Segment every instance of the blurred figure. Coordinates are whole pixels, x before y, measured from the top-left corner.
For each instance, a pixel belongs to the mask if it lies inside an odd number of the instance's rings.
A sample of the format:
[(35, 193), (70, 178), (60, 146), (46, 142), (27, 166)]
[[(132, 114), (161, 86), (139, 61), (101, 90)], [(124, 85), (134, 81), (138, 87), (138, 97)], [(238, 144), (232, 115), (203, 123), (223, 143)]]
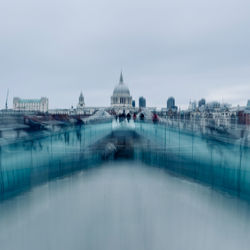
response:
[(140, 120), (143, 121), (144, 121), (144, 114), (142, 112), (140, 115)]
[(158, 114), (157, 116), (156, 112), (154, 112), (153, 115), (152, 119), (153, 123), (158, 123), (159, 121)]
[(124, 121), (126, 117), (125, 112), (121, 113), (123, 114), (119, 114), (119, 122), (120, 122)]
[(127, 121), (129, 122), (131, 118), (131, 116), (129, 112), (127, 115)]

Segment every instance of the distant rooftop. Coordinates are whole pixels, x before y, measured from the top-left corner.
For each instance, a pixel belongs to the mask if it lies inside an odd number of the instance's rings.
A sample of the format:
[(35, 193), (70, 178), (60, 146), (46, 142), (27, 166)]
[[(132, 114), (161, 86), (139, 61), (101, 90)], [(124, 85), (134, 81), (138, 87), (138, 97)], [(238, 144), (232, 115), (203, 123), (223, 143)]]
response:
[(17, 97), (15, 97), (14, 100), (16, 99), (19, 101), (17, 102), (26, 103), (37, 103), (42, 102), (40, 101), (46, 97), (42, 97), (39, 99), (24, 99)]
[(39, 102), (42, 100), (40, 99), (19, 99), (20, 102), (29, 103)]

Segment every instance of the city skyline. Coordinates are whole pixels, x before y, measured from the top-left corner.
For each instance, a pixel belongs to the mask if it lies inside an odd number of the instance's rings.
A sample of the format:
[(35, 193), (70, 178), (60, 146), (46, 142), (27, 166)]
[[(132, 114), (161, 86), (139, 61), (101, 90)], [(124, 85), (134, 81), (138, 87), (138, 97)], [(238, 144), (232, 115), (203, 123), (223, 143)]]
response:
[(0, 31), (1, 35), (0, 46), (0, 83), (1, 87), (0, 96), (0, 108), (4, 108), (7, 91), (9, 88), (9, 107), (14, 96), (19, 96), (23, 98), (39, 98), (46, 95), (49, 99), (51, 108), (76, 106), (80, 92), (83, 91), (86, 106), (110, 106), (110, 96), (115, 85), (121, 68), (123, 69), (125, 81), (130, 88), (133, 99), (137, 100), (141, 95), (147, 99), (147, 105), (155, 107), (165, 107), (167, 98), (171, 95), (175, 97), (177, 106), (187, 107), (190, 99), (197, 100), (204, 98), (208, 101), (228, 102), (234, 105), (244, 105), (249, 98), (250, 88), (250, 35), (247, 31), (250, 24), (250, 19), (248, 11), (250, 4), (247, 0), (233, 1), (188, 1), (180, 0), (176, 2), (158, 0), (153, 2), (147, 1), (123, 1), (119, 2), (112, 0), (106, 2), (96, 1), (87, 4), (83, 1), (74, 0), (70, 2), (62, 0), (59, 5), (56, 1), (40, 1), (24, 3), (16, 0), (2, 3), (0, 13)]
[[(219, 103), (224, 104), (228, 104), (232, 106), (236, 106), (231, 103), (227, 102), (225, 102), (222, 97), (221, 101), (215, 99), (207, 100), (205, 98), (201, 97), (198, 100), (194, 99), (193, 100), (190, 98), (188, 103), (184, 105), (176, 105), (176, 109), (189, 109), (191, 104), (195, 104), (194, 103), (198, 105), (200, 101), (204, 101), (208, 103), (218, 102)], [(18, 96), (14, 96), (12, 104), (10, 104), (11, 100), (9, 100), (9, 90), (8, 88), (5, 103), (5, 108), (4, 106), (5, 109), (7, 104), (8, 109), (12, 109), (17, 104), (14, 104), (16, 98), (17, 99), (22, 99), (27, 101), (31, 100), (30, 101), (34, 100), (38, 101), (40, 98), (26, 97), (25, 98)], [(140, 96), (136, 99), (131, 96), (131, 103), (133, 98), (133, 101), (135, 101), (135, 105), (136, 107), (140, 107), (140, 102), (142, 98), (146, 103), (147, 97), (146, 99), (142, 96)], [(174, 99), (173, 101), (175, 104), (175, 98), (176, 97), (172, 96), (167, 97), (167, 98), (164, 106), (155, 106), (155, 108), (165, 108), (165, 107), (169, 108), (169, 104), (168, 103), (170, 99)], [(123, 81), (123, 73), (121, 70), (120, 74), (120, 78), (117, 85), (116, 84), (114, 89), (121, 84), (125, 84), (126, 88), (127, 86), (126, 82)], [(69, 107), (59, 107), (59, 106), (56, 108), (67, 108), (69, 109), (73, 107), (74, 108), (78, 108), (79, 104), (79, 102), (78, 101), (75, 105), (73, 104)], [(80, 92), (79, 100), (82, 99), (81, 102), (83, 102), (85, 107), (85, 105), (84, 101), (85, 97), (83, 94), (83, 91)], [(245, 105), (243, 102), (242, 106), (248, 106), (250, 99), (246, 99)], [(112, 102), (111, 100), (111, 104), (107, 105), (99, 105), (99, 107), (105, 107), (113, 106)], [(48, 97), (46, 96), (42, 96), (41, 98), (46, 98)], [(92, 107), (98, 107), (97, 105), (92, 105)], [(86, 107), (91, 107), (91, 105), (86, 105)], [(237, 106), (241, 106), (238, 103)], [(128, 87), (128, 91), (130, 91), (129, 89)], [(112, 94), (111, 99), (113, 96)], [(146, 104), (142, 104), (145, 105), (146, 107)], [(54, 108), (53, 106), (52, 109)]]
[[(190, 98), (187, 104), (177, 104), (176, 107), (184, 110), (188, 109), (191, 103), (196, 103), (198, 106), (198, 104), (201, 100), (205, 100), (207, 103), (211, 103), (216, 102), (222, 104), (228, 104), (232, 106), (232, 107), (243, 106), (243, 107), (248, 105), (250, 99), (243, 100), (242, 99), (241, 104), (242, 105), (233, 103), (227, 102), (222, 98), (221, 100), (217, 99), (208, 99), (201, 97), (198, 99), (194, 99)], [(12, 109), (14, 104), (13, 103), (16, 98), (18, 98), (26, 100), (37, 100), (44, 97), (49, 99), (48, 95), (42, 96), (32, 96), (22, 97), (15, 95), (14, 94), (12, 99), (10, 99), (9, 89), (7, 89), (6, 98), (5, 96), (3, 108), (0, 104), (0, 110), (5, 109), (7, 105), (8, 109)], [(59, 108), (65, 109), (63, 108), (69, 109), (73, 107), (73, 108), (77, 108), (79, 95), (78, 96), (74, 102), (74, 105), (73, 103), (69, 106), (67, 107), (56, 104), (56, 106), (49, 106), (50, 109), (58, 108), (61, 109)], [(173, 96), (169, 96), (167, 97), (166, 97), (164, 105), (154, 106), (148, 106), (150, 107), (161, 108), (165, 108), (167, 107), (167, 103), (169, 98), (176, 98)], [(140, 100), (143, 96), (139, 95), (137, 99), (133, 97), (133, 101), (135, 101), (135, 106), (137, 107), (141, 106), (139, 104)], [(109, 104), (107, 105), (88, 105), (87, 103), (86, 107), (108, 107), (113, 106)], [(83, 97), (85, 100), (85, 96), (83, 95), (83, 91), (80, 91), (80, 96), (84, 96)], [(52, 103), (56, 103), (55, 102), (52, 98)], [(150, 99), (145, 99), (150, 102), (151, 104)], [(7, 99), (7, 103), (6, 102)]]

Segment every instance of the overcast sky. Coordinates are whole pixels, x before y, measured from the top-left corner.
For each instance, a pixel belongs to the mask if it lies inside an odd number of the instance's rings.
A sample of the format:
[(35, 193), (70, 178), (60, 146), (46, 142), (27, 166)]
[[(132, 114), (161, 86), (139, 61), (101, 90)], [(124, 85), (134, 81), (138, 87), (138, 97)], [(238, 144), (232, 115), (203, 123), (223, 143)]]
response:
[(229, 102), (235, 105), (245, 105), (250, 96), (250, 0), (245, 0), (136, 0), (57, 0), (0, 0), (0, 108), (4, 107), (7, 89), (10, 91), (9, 106), (12, 107), (12, 96), (18, 96), (24, 98), (38, 98), (42, 96), (48, 96), (51, 108), (76, 106), (81, 89), (85, 98), (86, 106), (110, 106), (110, 97), (114, 87), (118, 82), (121, 68), (124, 73), (124, 80), (130, 88), (131, 94), (138, 105), (138, 96), (144, 96), (147, 100), (147, 105), (151, 106), (164, 107), (169, 96), (175, 96), (177, 105), (187, 106), (190, 99), (197, 100), (203, 97), (209, 101), (213, 100)]

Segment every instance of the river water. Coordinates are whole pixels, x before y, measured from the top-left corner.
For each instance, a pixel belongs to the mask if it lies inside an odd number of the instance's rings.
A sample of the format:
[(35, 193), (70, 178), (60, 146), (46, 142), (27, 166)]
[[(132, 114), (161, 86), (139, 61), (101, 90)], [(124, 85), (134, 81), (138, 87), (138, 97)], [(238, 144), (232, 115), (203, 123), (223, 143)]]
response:
[(0, 250), (70, 250), (126, 250), (130, 249), (137, 250), (145, 249), (150, 250), (189, 250), (223, 249), (232, 250), (248, 250), (250, 246), (250, 209), (249, 204), (223, 193), (219, 193), (206, 186), (170, 175), (162, 169), (150, 167), (134, 161), (108, 163), (89, 170), (85, 170), (63, 178), (54, 180), (34, 188), (15, 197), (0, 203)]

